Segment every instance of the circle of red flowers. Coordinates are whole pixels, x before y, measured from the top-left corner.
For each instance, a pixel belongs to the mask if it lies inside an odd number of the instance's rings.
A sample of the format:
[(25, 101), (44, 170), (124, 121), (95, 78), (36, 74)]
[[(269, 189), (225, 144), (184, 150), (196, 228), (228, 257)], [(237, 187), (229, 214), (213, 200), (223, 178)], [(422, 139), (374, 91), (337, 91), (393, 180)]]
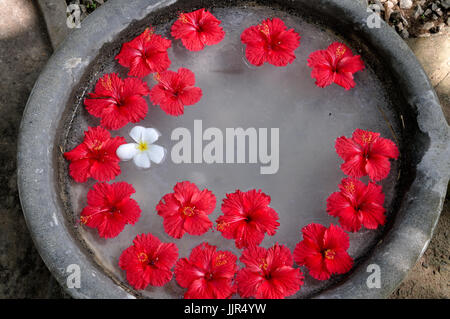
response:
[[(184, 297), (190, 299), (230, 298), (236, 292), (242, 297), (279, 299), (295, 294), (303, 284), (304, 277), (299, 268), (294, 268), (294, 263), (307, 268), (311, 276), (318, 280), (327, 280), (334, 274), (345, 274), (352, 268), (353, 260), (348, 253), (350, 236), (344, 231), (355, 232), (362, 228), (375, 229), (385, 223), (384, 195), (381, 186), (376, 183), (389, 175), (391, 159), (398, 159), (399, 152), (395, 144), (378, 133), (357, 129), (350, 139), (344, 136), (337, 138), (335, 145), (337, 154), (343, 159), (342, 172), (348, 176), (342, 180), (338, 190), (327, 198), (327, 213), (338, 218), (339, 225), (325, 226), (313, 223), (306, 226), (301, 230), (303, 237), (292, 252), (284, 245), (276, 244), (267, 249), (259, 246), (266, 235), (274, 237), (280, 224), (278, 213), (270, 207), (271, 197), (259, 190), (237, 191), (225, 195), (221, 208), (222, 214), (216, 221), (216, 229), (224, 238), (234, 240), (237, 248), (244, 249), (239, 260), (245, 266), (239, 269), (236, 255), (205, 242), (192, 249), (189, 257), (178, 259), (178, 247), (173, 243), (164, 243), (152, 234), (138, 234), (131, 245), (124, 250), (119, 259), (119, 267), (125, 271), (128, 283), (136, 289), (144, 289), (148, 286), (165, 286), (174, 276), (177, 283), (186, 290)], [(123, 137), (112, 137), (108, 130), (116, 130), (131, 122), (136, 123), (147, 117), (148, 107), (145, 96), (170, 116), (184, 115), (184, 107), (198, 103), (204, 93), (195, 84), (195, 74), (187, 68), (181, 68), (176, 72), (168, 70), (171, 64), (167, 51), (172, 46), (172, 41), (156, 33), (148, 27), (143, 33), (123, 45), (116, 59), (119, 64), (129, 69), (128, 78), (122, 79), (115, 73), (103, 75), (96, 84), (94, 90), (84, 101), (87, 112), (100, 119), (101, 126), (88, 128), (81, 144), (63, 155), (70, 162), (69, 174), (76, 182), (85, 183), (90, 177), (98, 181), (87, 194), (87, 205), (80, 215), (80, 223), (88, 227), (96, 228), (100, 237), (107, 238), (117, 237), (127, 224), (134, 225), (139, 219), (142, 210), (131, 196), (135, 191), (132, 185), (125, 182), (106, 184), (121, 173), (116, 149), (126, 141)], [(216, 209), (216, 197), (209, 189), (200, 190), (194, 183), (183, 181), (175, 184), (172, 193), (165, 194), (156, 207), (157, 214), (162, 217), (165, 233), (178, 240), (186, 234), (200, 236), (212, 229), (214, 224), (208, 217)], [(290, 65), (296, 58), (294, 51), (300, 46), (300, 35), (278, 18), (269, 18), (256, 25), (248, 27), (241, 33), (241, 41), (245, 46), (245, 55), (249, 63), (258, 66), (268, 63), (278, 67)], [(307, 62), (317, 86), (322, 87), (335, 83), (349, 90), (355, 86), (353, 74), (364, 69), (360, 55), (354, 55), (344, 43), (334, 42), (327, 49), (311, 52)], [(171, 35), (180, 40), (188, 51), (198, 51), (221, 42), (226, 35), (219, 20), (205, 8), (188, 13), (181, 13), (172, 26)], [(157, 83), (151, 90), (141, 78), (153, 72)], [(371, 181), (367, 184), (358, 179), (368, 175)]]

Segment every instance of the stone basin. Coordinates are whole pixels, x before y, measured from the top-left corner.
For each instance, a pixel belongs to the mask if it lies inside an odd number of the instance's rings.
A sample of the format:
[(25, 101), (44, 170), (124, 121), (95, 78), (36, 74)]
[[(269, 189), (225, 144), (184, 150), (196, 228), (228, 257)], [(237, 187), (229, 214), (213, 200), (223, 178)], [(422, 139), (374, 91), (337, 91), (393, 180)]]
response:
[[(81, 28), (72, 32), (50, 60), (33, 89), (22, 121), (18, 153), (20, 198), (28, 226), (44, 261), (64, 288), (75, 298), (182, 298), (184, 290), (173, 280), (164, 287), (150, 287), (138, 292), (126, 283), (125, 274), (117, 265), (119, 256), (137, 234), (151, 232), (163, 241), (177, 243), (182, 258), (188, 256), (192, 248), (204, 241), (239, 254), (232, 241), (223, 239), (217, 231), (211, 231), (201, 237), (186, 235), (180, 240), (173, 239), (164, 232), (161, 218), (155, 213), (155, 207), (162, 195), (169, 192), (177, 181), (189, 180), (214, 192), (219, 202), (211, 220), (219, 216), (221, 198), (236, 190), (261, 189), (272, 197), (271, 205), (280, 215), (280, 228), (275, 236), (265, 238), (262, 245), (268, 247), (277, 242), (285, 244), (292, 250), (301, 238), (300, 229), (311, 222), (327, 225), (338, 222), (326, 213), (326, 199), (344, 176), (338, 168), (341, 162), (333, 147), (337, 136), (349, 136), (357, 128), (380, 132), (382, 136), (393, 140), (400, 146), (401, 158), (392, 163), (391, 173), (381, 184), (386, 195), (387, 224), (375, 230), (363, 230), (350, 234), (350, 253), (356, 264), (349, 273), (322, 282), (305, 275), (305, 284), (293, 298), (383, 298), (391, 293), (425, 250), (440, 214), (449, 178), (449, 131), (436, 96), (427, 77), (411, 51), (395, 32), (382, 22), (379, 28), (368, 28), (367, 21), (371, 14), (353, 0), (283, 1), (159, 1), (133, 0), (124, 5), (123, 1), (110, 0), (82, 22)], [(166, 161), (145, 171), (138, 171), (131, 162), (121, 163), (122, 173), (115, 181), (127, 181), (136, 188), (135, 198), (142, 208), (142, 216), (136, 226), (129, 226), (116, 238), (106, 240), (99, 238), (96, 231), (79, 225), (79, 215), (86, 202), (86, 195), (93, 182), (77, 184), (68, 176), (68, 165), (61, 154), (79, 144), (87, 127), (99, 125), (99, 121), (86, 113), (82, 101), (104, 73), (116, 72), (125, 77), (127, 71), (114, 60), (123, 42), (130, 40), (151, 25), (156, 32), (170, 38), (170, 27), (180, 12), (188, 12), (203, 7), (209, 8), (221, 21), (227, 35), (221, 43), (199, 52), (189, 52), (175, 39), (169, 52), (172, 71), (185, 66), (196, 74), (196, 85), (202, 88), (204, 96), (198, 104), (186, 108), (184, 116), (172, 118), (149, 101), (149, 114), (138, 125), (157, 128), (162, 134), (157, 143), (168, 150)], [(266, 65), (258, 68), (247, 64), (239, 38), (241, 31), (267, 17), (278, 17), (302, 36), (301, 45), (296, 51), (296, 60), (284, 69)], [(201, 137), (209, 127), (223, 132), (223, 143), (227, 145), (226, 128), (253, 128), (259, 133), (267, 127), (269, 136), (256, 135), (259, 141), (267, 141), (270, 150), (279, 145), (279, 163), (250, 163), (250, 150), (242, 164), (226, 161), (227, 151), (224, 146), (223, 163), (207, 163), (201, 158), (195, 163), (195, 145), (207, 146)], [(324, 48), (334, 41), (344, 42), (363, 58), (367, 69), (355, 75), (356, 87), (349, 91), (335, 85), (323, 89), (315, 86), (306, 63), (309, 53)], [(192, 133), (192, 163), (177, 163), (171, 151), (176, 142), (171, 134), (181, 127)], [(81, 271), (81, 287), (66, 287), (72, 270), (77, 264)], [(367, 285), (367, 280), (375, 268), (381, 273), (379, 288)], [(130, 140), (128, 133), (134, 123), (112, 133)], [(279, 143), (270, 144), (273, 127), (279, 130)], [(150, 75), (144, 79), (152, 86), (155, 82)]]

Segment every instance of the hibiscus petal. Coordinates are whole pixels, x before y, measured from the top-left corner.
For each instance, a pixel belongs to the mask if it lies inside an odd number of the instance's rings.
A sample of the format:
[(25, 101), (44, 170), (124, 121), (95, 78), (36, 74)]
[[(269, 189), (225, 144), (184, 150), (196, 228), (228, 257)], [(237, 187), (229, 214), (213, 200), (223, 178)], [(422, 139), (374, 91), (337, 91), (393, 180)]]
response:
[(105, 161), (93, 161), (90, 168), (90, 173), (91, 177), (99, 181), (108, 181), (112, 180), (121, 173), (121, 170), (118, 161), (107, 160)]
[(234, 276), (237, 269), (236, 260), (237, 262), (237, 257), (232, 253), (228, 251), (217, 251), (213, 258), (214, 277), (216, 278), (233, 279)]
[(381, 206), (375, 203), (368, 203), (370, 204), (366, 204), (362, 210), (363, 218), (362, 222), (364, 226), (368, 229), (374, 229), (378, 228), (379, 225), (384, 225), (386, 218), (384, 214), (385, 213), (385, 209)]
[(245, 55), (248, 61), (252, 64), (256, 66), (261, 66), (263, 63), (267, 61), (267, 57), (266, 52), (262, 46), (258, 45), (256, 45), (248, 44), (245, 51)]
[(163, 286), (171, 280), (173, 274), (170, 270), (175, 263), (178, 255), (178, 249), (174, 243), (163, 243), (156, 237), (151, 234), (142, 234), (136, 236), (133, 241), (133, 245), (123, 251), (119, 259), (119, 267), (127, 272), (127, 281), (136, 289), (145, 289), (149, 284), (153, 286)]
[(216, 206), (216, 198), (214, 194), (209, 190), (205, 189), (200, 192), (194, 195), (191, 200), (192, 200), (192, 204), (194, 204), (197, 210), (198, 210), (205, 214), (211, 214), (214, 210)]
[(299, 290), (301, 285), (303, 285), (303, 276), (300, 269), (295, 269), (291, 267), (282, 266), (271, 272), (271, 279), (270, 281), (273, 287), (278, 289), (272, 289), (272, 293), (276, 291), (278, 293), (277, 298), (284, 298), (290, 296), (294, 294)]
[(139, 219), (141, 214), (141, 210), (138, 204), (135, 200), (131, 199), (129, 199), (116, 206), (120, 209), (120, 212), (123, 216), (124, 220), (127, 224), (134, 225)]
[(182, 287), (185, 288), (189, 287), (192, 282), (200, 278), (204, 275), (203, 272), (199, 271), (187, 258), (182, 258), (177, 261), (174, 271), (177, 283)]
[(339, 226), (332, 225), (325, 231), (323, 239), (324, 241), (324, 248), (329, 249), (335, 250), (336, 251), (340, 249), (345, 250), (349, 249), (349, 235), (342, 230)]
[(90, 161), (87, 159), (82, 159), (80, 160), (72, 161), (69, 166), (69, 173), (72, 178), (77, 182), (82, 183), (86, 182), (89, 177), (91, 177), (90, 174)]
[(183, 236), (185, 232), (184, 227), (184, 221), (178, 213), (178, 215), (174, 214), (175, 215), (167, 215), (164, 219), (163, 223), (164, 229), (169, 236), (179, 239)]
[[(122, 232), (126, 224), (126, 223), (123, 217), (119, 214), (114, 214), (106, 217), (106, 216), (102, 214), (95, 215), (97, 216), (103, 216), (103, 219), (100, 224), (96, 226), (99, 236), (103, 238), (113, 238), (115, 237)], [(95, 217), (91, 218), (94, 219)]]
[(352, 140), (344, 136), (337, 138), (335, 144), (335, 149), (337, 153), (344, 161), (348, 161), (349, 160), (355, 156), (360, 154), (363, 152), (362, 151), (361, 147)]
[(314, 223), (312, 223), (302, 228), (303, 238), (305, 240), (309, 242), (318, 250), (322, 249), (323, 247), (323, 238), (326, 231), (326, 227), (320, 224)]
[(178, 247), (173, 243), (160, 243), (157, 250), (158, 260), (153, 264), (160, 269), (170, 270), (177, 260), (178, 258)]
[(238, 291), (240, 296), (244, 298), (248, 298), (256, 295), (258, 290), (260, 286), (264, 280), (262, 276), (256, 272), (251, 271), (247, 267), (239, 271), (236, 277), (236, 281), (238, 284)]
[(331, 273), (330, 272), (327, 268), (325, 261), (321, 254), (316, 253), (316, 254), (306, 257), (306, 264), (309, 271), (309, 274), (314, 278), (318, 280), (327, 280), (331, 277)]

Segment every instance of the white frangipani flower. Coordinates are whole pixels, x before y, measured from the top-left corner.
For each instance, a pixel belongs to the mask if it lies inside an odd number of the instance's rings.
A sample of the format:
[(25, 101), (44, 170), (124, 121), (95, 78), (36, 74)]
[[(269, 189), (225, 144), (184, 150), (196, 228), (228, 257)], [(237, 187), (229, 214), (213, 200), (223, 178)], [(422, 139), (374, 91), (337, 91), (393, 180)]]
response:
[(134, 164), (138, 167), (145, 169), (151, 167), (151, 161), (158, 164), (162, 162), (167, 151), (161, 146), (153, 144), (162, 135), (155, 128), (147, 128), (140, 126), (135, 126), (129, 133), (130, 137), (136, 142), (125, 144), (119, 146), (116, 152), (117, 156), (123, 161), (127, 161), (133, 159)]

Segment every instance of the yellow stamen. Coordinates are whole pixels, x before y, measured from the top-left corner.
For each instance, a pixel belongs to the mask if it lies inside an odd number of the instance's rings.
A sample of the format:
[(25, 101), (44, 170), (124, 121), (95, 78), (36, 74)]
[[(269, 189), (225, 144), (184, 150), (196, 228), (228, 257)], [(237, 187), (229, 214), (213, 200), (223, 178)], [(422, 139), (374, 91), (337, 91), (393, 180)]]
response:
[(258, 25), (258, 30), (267, 36), (269, 36), (269, 28), (267, 24), (263, 23), (262, 23)]
[(355, 184), (352, 182), (348, 182), (350, 183), (346, 183), (344, 187), (346, 191), (350, 193), (354, 193), (355, 191)]
[(222, 231), (227, 227), (229, 226), (229, 224), (225, 222), (219, 222), (217, 225), (217, 230)]
[(364, 133), (362, 136), (362, 140), (365, 144), (369, 144), (373, 142), (373, 136), (369, 131), (368, 133)]
[(216, 257), (215, 262), (215, 266), (220, 266), (224, 265), (228, 263), (227, 256), (224, 254), (220, 254)]
[(81, 216), (80, 219), (80, 223), (82, 224), (86, 224), (88, 221), (90, 217), (91, 216)]
[(179, 19), (181, 22), (187, 24), (185, 23), (189, 23), (189, 21), (184, 13), (180, 13), (179, 18)]
[(187, 206), (183, 208), (182, 213), (186, 216), (193, 216), (195, 213), (194, 209), (196, 208), (194, 207)]
[(146, 28), (144, 32), (144, 38), (146, 42), (149, 42), (150, 41), (152, 36), (154, 33), (153, 29), (149, 28)]
[[(109, 75), (106, 75), (105, 78), (101, 78), (100, 81), (100, 82), (104, 88), (111, 91), (113, 90), (112, 85), (112, 81)], [(105, 79), (106, 77), (106, 81)]]

